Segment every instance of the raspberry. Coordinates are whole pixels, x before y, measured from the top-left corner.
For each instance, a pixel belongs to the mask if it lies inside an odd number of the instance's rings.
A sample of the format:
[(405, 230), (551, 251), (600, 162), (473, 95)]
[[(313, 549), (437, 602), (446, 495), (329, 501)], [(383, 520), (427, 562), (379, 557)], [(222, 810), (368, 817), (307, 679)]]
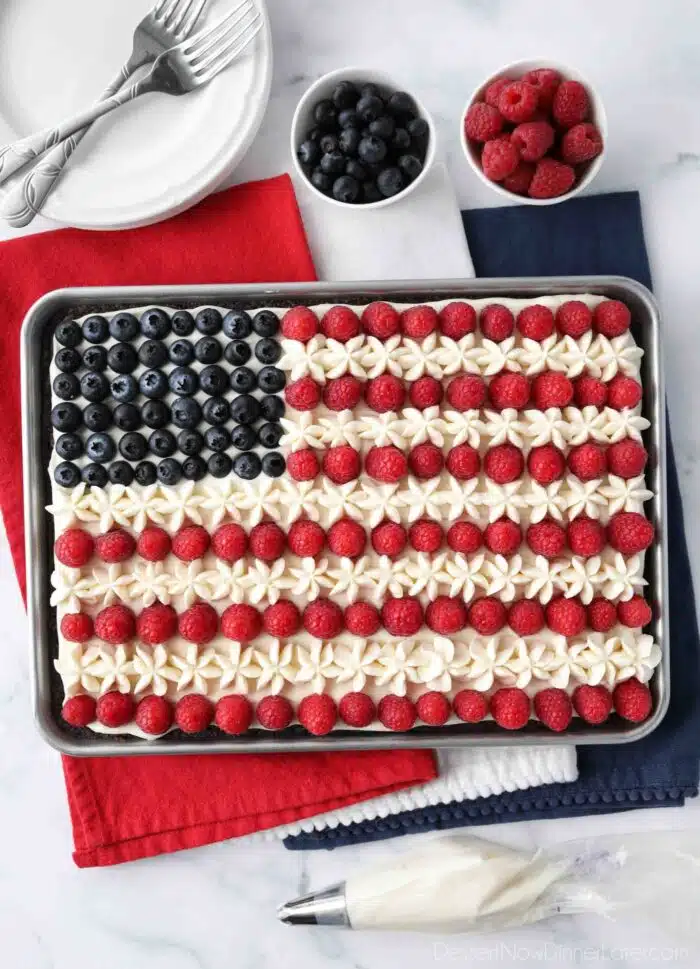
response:
[(375, 706), (369, 695), (359, 692), (351, 692), (342, 697), (338, 706), (338, 713), (342, 721), (349, 726), (358, 728), (368, 726), (375, 719)]
[(387, 372), (369, 381), (365, 386), (365, 399), (368, 406), (373, 410), (379, 413), (400, 410), (404, 403), (405, 397), (405, 388), (403, 382), (397, 377)]
[(362, 313), (361, 320), (364, 329), (367, 334), (383, 341), (400, 332), (400, 320), (399, 313), (389, 304), (385, 302), (374, 302), (366, 307)]
[(331, 526), (328, 532), (327, 541), (330, 551), (339, 556), (352, 559), (359, 557), (364, 551), (366, 543), (366, 534), (362, 524), (348, 517), (340, 519)]
[(538, 107), (542, 109), (550, 109), (556, 91), (561, 81), (561, 77), (558, 72), (552, 69), (542, 68), (529, 71), (524, 75), (523, 80), (533, 86), (537, 92), (538, 96)]
[(447, 469), (452, 476), (459, 480), (468, 480), (475, 477), (479, 474), (481, 463), (480, 457), (478, 451), (467, 444), (461, 444), (451, 449), (448, 455), (446, 465)]
[(601, 478), (607, 469), (608, 461), (605, 450), (597, 444), (588, 442), (571, 448), (568, 457), (568, 466), (570, 471), (582, 481), (589, 481)]
[(136, 548), (137, 552), (142, 558), (152, 562), (164, 560), (169, 553), (171, 548), (171, 541), (167, 532), (162, 528), (155, 526), (148, 526), (141, 533), (138, 538)]
[(582, 408), (586, 406), (593, 406), (599, 409), (603, 408), (607, 401), (607, 388), (605, 384), (598, 379), (588, 375), (582, 375), (574, 381), (574, 391), (575, 403), (577, 407)]
[(262, 621), (264, 633), (279, 639), (285, 639), (295, 634), (301, 626), (301, 615), (297, 606), (289, 600), (281, 599), (273, 604), (267, 606), (263, 614)]
[(353, 410), (358, 403), (362, 395), (362, 385), (358, 379), (350, 374), (346, 374), (340, 377), (327, 381), (323, 391), (323, 402), (328, 409), (334, 411)]
[(534, 708), (537, 718), (550, 729), (556, 732), (561, 732), (567, 729), (571, 722), (573, 712), (572, 703), (568, 695), (563, 689), (548, 688), (538, 692), (534, 698)]
[(136, 709), (135, 720), (137, 726), (145, 733), (151, 735), (163, 735), (173, 724), (173, 712), (171, 704), (165, 697), (150, 695), (140, 700)]
[(101, 695), (96, 701), (96, 718), (98, 722), (107, 727), (120, 727), (130, 722), (134, 713), (134, 700), (130, 694), (124, 694), (114, 691)]
[(544, 609), (537, 600), (527, 599), (519, 599), (512, 604), (508, 612), (508, 626), (519, 636), (527, 636), (534, 635), (542, 630), (545, 624)]
[(608, 632), (615, 624), (617, 620), (617, 613), (615, 607), (610, 601), (600, 597), (595, 597), (588, 606), (587, 611), (588, 624), (591, 629), (596, 632)]
[(263, 727), (270, 730), (281, 730), (289, 726), (294, 716), (294, 712), (291, 703), (284, 697), (277, 695), (270, 695), (262, 698), (257, 706), (256, 713), (259, 724)]
[(608, 717), (612, 708), (612, 694), (602, 685), (595, 686), (583, 685), (577, 687), (574, 691), (572, 698), (574, 708), (579, 717), (587, 723), (595, 725), (603, 723)]
[(377, 712), (379, 720), (384, 726), (393, 731), (408, 731), (414, 726), (416, 718), (416, 712), (413, 704), (409, 698), (388, 694), (380, 699)]
[(436, 330), (438, 325), (438, 316), (436, 311), (431, 307), (424, 305), (417, 305), (404, 310), (401, 315), (401, 327), (403, 335), (408, 338), (421, 341)]
[(440, 330), (443, 335), (457, 341), (466, 335), (476, 330), (477, 318), (474, 308), (469, 303), (456, 301), (448, 304), (438, 313)]
[(484, 543), (491, 552), (505, 556), (512, 556), (518, 549), (522, 541), (522, 535), (519, 525), (507, 518), (502, 518), (487, 525), (484, 534)]
[(388, 597), (381, 608), (382, 625), (392, 636), (411, 636), (418, 632), (423, 623), (423, 612), (419, 601), (411, 597), (396, 598)]
[(511, 81), (511, 79), (503, 77), (494, 81), (487, 87), (484, 95), (484, 99), (487, 104), (495, 108), (498, 108), (498, 100), (502, 91)]
[(280, 526), (273, 522), (261, 522), (252, 529), (249, 536), (249, 546), (251, 555), (265, 562), (271, 562), (281, 557), (284, 553), (286, 541), (285, 535)]
[(308, 308), (303, 306), (297, 306), (287, 311), (281, 320), (281, 333), (286, 339), (295, 340), (305, 343), (314, 337), (318, 331), (318, 321), (315, 314)]
[(409, 533), (409, 540), (412, 547), (417, 551), (429, 554), (435, 553), (441, 547), (443, 539), (443, 533), (441, 525), (437, 522), (422, 517), (410, 526)]
[(535, 162), (542, 158), (550, 149), (554, 141), (554, 128), (546, 121), (530, 121), (518, 125), (511, 134), (511, 139), (519, 151), (522, 159), (527, 162)]
[(183, 526), (172, 538), (172, 553), (182, 561), (190, 562), (203, 557), (209, 547), (210, 541), (208, 533), (202, 526), (196, 525)]
[(322, 457), (322, 465), (324, 474), (332, 481), (337, 484), (345, 484), (359, 477), (361, 466), (360, 453), (348, 445), (340, 445), (327, 450)]
[(94, 632), (94, 628), (92, 618), (88, 615), (84, 613), (65, 614), (61, 620), (60, 627), (61, 635), (67, 640), (71, 642), (84, 643), (92, 637)]
[(512, 444), (507, 443), (490, 448), (485, 455), (484, 464), (484, 471), (489, 478), (499, 484), (511, 483), (523, 474), (524, 460), (522, 452)]
[(652, 706), (651, 694), (648, 686), (635, 679), (629, 679), (616, 686), (613, 692), (613, 704), (618, 715), (625, 719), (636, 723), (644, 721), (650, 714)]
[(566, 194), (570, 190), (575, 180), (575, 171), (571, 166), (546, 156), (538, 162), (527, 193), (531, 198), (540, 199), (554, 198)]
[(372, 530), (371, 541), (373, 548), (377, 554), (395, 558), (401, 554), (406, 546), (407, 538), (406, 532), (402, 525), (393, 521), (385, 520)]
[(448, 530), (446, 538), (448, 546), (454, 551), (467, 555), (477, 551), (481, 547), (482, 541), (482, 536), (478, 526), (471, 522), (460, 522), (453, 523)]
[(136, 545), (134, 538), (122, 529), (115, 529), (97, 537), (95, 541), (95, 552), (101, 560), (109, 564), (122, 562), (133, 555)]
[(305, 481), (312, 480), (319, 474), (320, 468), (317, 456), (313, 450), (306, 448), (293, 452), (287, 456), (287, 470), (293, 480), (300, 481)]
[(565, 80), (558, 85), (552, 101), (552, 112), (554, 119), (561, 127), (570, 128), (584, 121), (588, 116), (590, 109), (589, 97), (585, 88), (581, 83), (571, 80)]
[(518, 315), (516, 325), (523, 337), (536, 341), (543, 341), (554, 332), (554, 315), (550, 309), (540, 304), (532, 304), (522, 309)]
[(291, 524), (287, 539), (289, 548), (292, 553), (303, 558), (315, 558), (324, 547), (326, 538), (324, 530), (319, 524), (308, 519), (300, 519)]
[(246, 696), (234, 694), (222, 697), (216, 704), (214, 720), (217, 727), (225, 733), (232, 735), (239, 735), (245, 733), (249, 728), (253, 719), (253, 708)]
[(175, 709), (175, 725), (185, 733), (190, 734), (198, 733), (207, 729), (211, 722), (214, 714), (214, 706), (208, 698), (199, 694), (190, 694), (181, 698), (177, 703)]
[(515, 320), (511, 311), (501, 304), (488, 304), (481, 312), (479, 318), (480, 329), (484, 337), (494, 342), (501, 342), (513, 334), (515, 326)]
[(386, 483), (396, 483), (408, 474), (408, 465), (406, 457), (394, 444), (378, 447), (372, 447), (366, 457), (365, 470), (368, 475), (376, 480)]
[(486, 398), (486, 385), (482, 378), (472, 373), (466, 373), (452, 379), (447, 387), (447, 399), (450, 405), (459, 411), (472, 410), (477, 410), (482, 407)]
[(415, 446), (409, 453), (408, 461), (411, 472), (415, 477), (421, 480), (427, 480), (436, 477), (441, 473), (443, 466), (443, 458), (441, 450), (435, 445), (427, 442)]
[(516, 688), (501, 688), (495, 692), (491, 698), (490, 709), (493, 718), (498, 725), (506, 729), (513, 730), (520, 729), (526, 725), (529, 719), (530, 711), (530, 701), (527, 695), (523, 690)]
[(125, 643), (133, 638), (136, 628), (136, 621), (133, 612), (123, 604), (114, 604), (106, 607), (99, 612), (94, 621), (95, 635), (105, 642), (116, 645)]
[(573, 397), (573, 386), (570, 380), (562, 373), (555, 371), (545, 371), (537, 375), (533, 381), (532, 394), (534, 406), (538, 409), (545, 410), (552, 408), (562, 408), (569, 405)]
[(412, 406), (420, 410), (424, 410), (433, 406), (439, 405), (442, 400), (443, 394), (442, 384), (436, 378), (426, 375), (411, 383), (409, 389), (409, 399)]
[(562, 553), (566, 544), (566, 533), (563, 527), (551, 519), (545, 519), (528, 527), (526, 535), (527, 544), (536, 555), (541, 555), (549, 559), (554, 558)]
[(92, 536), (81, 528), (69, 528), (61, 534), (55, 542), (54, 553), (57, 560), (62, 564), (71, 568), (79, 568), (85, 565), (93, 555), (94, 545)]
[(298, 720), (311, 735), (320, 736), (330, 733), (337, 721), (337, 712), (336, 705), (332, 698), (326, 694), (312, 694), (304, 697), (299, 704), (297, 711)]
[(444, 595), (438, 595), (427, 607), (425, 617), (426, 623), (431, 630), (441, 635), (449, 636), (465, 627), (467, 620), (467, 611), (464, 603), (461, 599)]
[(451, 711), (450, 703), (444, 695), (436, 691), (431, 691), (421, 695), (418, 699), (416, 705), (417, 716), (425, 723), (432, 726), (441, 726), (445, 724), (449, 718)]
[(363, 601), (358, 601), (347, 606), (344, 615), (345, 625), (349, 633), (363, 638), (367, 638), (377, 632), (381, 625), (381, 618), (375, 606)]
[(360, 322), (356, 314), (349, 306), (333, 306), (322, 317), (320, 324), (321, 330), (327, 338), (344, 343), (356, 336), (361, 332)]
[(290, 407), (299, 411), (310, 411), (315, 409), (318, 405), (321, 399), (321, 392), (319, 387), (313, 379), (309, 376), (305, 376), (290, 384), (285, 388), (285, 398), (286, 402)]
[(518, 410), (524, 409), (528, 404), (530, 396), (530, 382), (524, 375), (507, 372), (502, 372), (493, 377), (488, 388), (490, 400), (495, 409), (499, 411), (510, 408)]
[(64, 702), (61, 712), (64, 721), (74, 727), (86, 727), (96, 719), (96, 703), (95, 699), (87, 695), (84, 694), (71, 697)]
[(599, 155), (603, 149), (603, 142), (599, 130), (591, 123), (582, 123), (573, 126), (564, 135), (561, 141), (560, 152), (562, 160), (571, 165), (580, 164), (589, 161)]
[(633, 596), (625, 602), (618, 602), (617, 607), (617, 616), (623, 626), (628, 626), (632, 629), (642, 629), (650, 624), (652, 617), (651, 605), (641, 596)]
[(561, 596), (550, 601), (545, 608), (545, 612), (548, 626), (552, 631), (566, 637), (573, 637), (585, 630), (587, 617), (585, 608), (577, 598), (566, 599)]
[(606, 541), (605, 529), (598, 521), (585, 517), (578, 517), (569, 523), (567, 535), (570, 549), (576, 555), (587, 559), (600, 554), (605, 547)]
[(539, 484), (547, 485), (563, 477), (566, 467), (565, 457), (560, 450), (550, 443), (542, 446), (532, 448), (528, 456), (527, 465), (529, 473)]
[(180, 635), (189, 642), (202, 645), (212, 640), (217, 633), (219, 618), (215, 609), (207, 603), (196, 603), (178, 617), (178, 630)]
[(483, 102), (475, 102), (469, 108), (465, 117), (464, 128), (466, 137), (474, 141), (485, 142), (496, 137), (501, 132), (503, 125), (503, 119), (497, 108)]
[(136, 627), (138, 638), (148, 645), (155, 645), (163, 643), (174, 636), (177, 630), (177, 615), (173, 607), (159, 602), (155, 602), (143, 610), (138, 617)]
[(471, 689), (463, 689), (457, 693), (453, 700), (453, 708), (455, 713), (460, 720), (469, 723), (477, 723), (482, 721), (486, 716), (488, 712), (488, 703), (486, 698), (483, 694)]
[(607, 528), (608, 541), (613, 548), (627, 556), (633, 556), (649, 547), (653, 541), (655, 531), (653, 526), (642, 514), (634, 512), (619, 512), (610, 519)]
[(536, 112), (538, 104), (538, 91), (534, 86), (522, 80), (518, 80), (505, 85), (499, 95), (498, 107), (503, 117), (508, 121), (517, 125), (530, 120)]
[(213, 553), (220, 559), (231, 564), (241, 559), (246, 553), (248, 545), (248, 538), (243, 528), (234, 522), (220, 525), (213, 534), (211, 545)]
[(505, 136), (485, 142), (482, 152), (481, 159), (482, 169), (487, 178), (496, 182), (501, 181), (510, 175), (517, 169), (520, 159), (516, 146)]
[(341, 608), (334, 602), (328, 599), (319, 598), (309, 603), (306, 607), (303, 614), (303, 625), (307, 632), (316, 638), (326, 640), (335, 638), (343, 629), (343, 614)]
[(503, 181), (503, 187), (509, 191), (519, 195), (526, 195), (530, 186), (535, 170), (535, 165), (521, 160), (516, 169), (508, 176)]
[(621, 335), (629, 329), (631, 320), (631, 313), (627, 306), (619, 300), (605, 300), (597, 305), (593, 312), (593, 326), (596, 331), (610, 339)]
[(559, 307), (556, 314), (556, 327), (563, 334), (578, 339), (592, 328), (592, 312), (586, 304), (577, 300), (569, 300)]
[(618, 373), (608, 384), (608, 406), (616, 410), (622, 410), (626, 408), (633, 408), (637, 406), (641, 400), (642, 396), (642, 388), (640, 383), (633, 378)]
[(258, 611), (253, 605), (243, 603), (228, 605), (221, 617), (221, 632), (226, 638), (245, 644), (250, 642), (256, 638), (262, 630), (262, 619)]
[(504, 603), (496, 598), (487, 596), (475, 600), (468, 609), (468, 623), (480, 634), (486, 636), (493, 636), (506, 625), (506, 609)]

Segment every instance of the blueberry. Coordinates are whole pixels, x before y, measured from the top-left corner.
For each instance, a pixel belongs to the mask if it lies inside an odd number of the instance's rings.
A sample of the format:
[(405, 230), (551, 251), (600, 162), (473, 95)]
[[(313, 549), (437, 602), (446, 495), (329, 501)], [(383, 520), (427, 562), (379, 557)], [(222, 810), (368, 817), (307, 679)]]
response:
[(153, 431), (148, 440), (148, 445), (151, 452), (158, 457), (164, 458), (169, 457), (176, 451), (176, 441), (174, 435), (166, 429), (159, 429)]
[[(147, 370), (139, 377), (139, 390), (145, 397), (158, 399), (164, 397), (168, 390), (169, 385), (168, 378), (164, 372), (160, 370)], [(171, 387), (172, 385), (172, 373), (171, 375)], [(172, 372), (177, 373), (177, 370)]]
[(104, 374), (91, 371), (87, 371), (80, 380), (80, 387), (82, 395), (85, 399), (91, 402), (98, 402), (103, 400), (110, 395), (110, 384)]
[(66, 433), (59, 436), (55, 445), (55, 449), (58, 456), (65, 460), (71, 461), (81, 456), (83, 452), (83, 443), (79, 435), (74, 433)]
[(256, 388), (257, 381), (255, 373), (249, 367), (240, 367), (233, 370), (230, 375), (230, 383), (231, 389), (238, 393), (245, 394)]
[(115, 408), (113, 414), (113, 420), (116, 427), (121, 430), (130, 432), (138, 430), (142, 425), (141, 410), (135, 405), (131, 403), (122, 403)]
[(188, 456), (196, 455), (200, 453), (204, 444), (204, 440), (201, 434), (194, 430), (187, 429), (180, 432), (177, 439), (178, 448), (184, 454)]
[(196, 360), (203, 364), (215, 364), (221, 359), (222, 353), (221, 346), (218, 340), (212, 337), (203, 337), (194, 345), (194, 355)]
[(334, 89), (331, 96), (333, 103), (336, 108), (340, 110), (351, 107), (356, 103), (359, 97), (359, 93), (354, 83), (348, 80), (343, 80), (338, 83)]
[(192, 314), (185, 310), (180, 310), (173, 314), (171, 321), (172, 332), (179, 337), (187, 337), (193, 333), (195, 326)]
[(194, 360), (194, 350), (192, 344), (188, 341), (184, 339), (178, 339), (171, 344), (169, 348), (169, 360), (178, 366), (187, 366)]
[(60, 373), (55, 378), (52, 385), (54, 394), (63, 400), (72, 400), (79, 396), (80, 390), (79, 380), (75, 375)]
[(198, 402), (192, 398), (176, 398), (172, 405), (171, 410), (172, 421), (177, 427), (190, 429), (196, 427), (200, 422), (202, 415), (202, 411)]
[(119, 442), (119, 451), (123, 458), (132, 463), (138, 462), (144, 459), (148, 452), (148, 445), (146, 439), (141, 433), (131, 432), (123, 435)]
[(245, 364), (250, 359), (251, 353), (251, 347), (246, 341), (242, 340), (235, 340), (227, 345), (224, 351), (225, 360), (231, 365), (238, 366)]
[(310, 180), (313, 186), (326, 195), (331, 193), (333, 181), (332, 177), (324, 172), (320, 169), (316, 169), (312, 174)]
[(139, 332), (139, 322), (133, 314), (127, 312), (123, 312), (115, 315), (109, 322), (109, 332), (114, 339), (123, 342), (128, 342), (134, 340)]
[(54, 428), (61, 432), (73, 432), (82, 424), (83, 416), (78, 407), (72, 403), (63, 402), (55, 406), (51, 412), (51, 422)]
[(226, 450), (230, 444), (230, 436), (226, 428), (219, 426), (212, 426), (205, 431), (204, 438), (206, 447), (215, 452), (221, 452)]
[(55, 332), (55, 338), (63, 347), (74, 348), (82, 341), (82, 334), (81, 329), (77, 323), (73, 321), (65, 321), (57, 325)]
[(72, 373), (78, 370), (82, 363), (82, 358), (79, 352), (72, 348), (64, 347), (57, 351), (54, 360), (56, 367), (61, 371), (67, 373)]
[(265, 475), (276, 478), (282, 475), (287, 467), (283, 456), (277, 452), (272, 452), (263, 456), (262, 461), (262, 470)]
[(211, 307), (207, 307), (199, 311), (195, 318), (195, 326), (198, 331), (207, 336), (212, 336), (220, 332), (222, 325), (222, 317), (219, 311)]
[(267, 421), (277, 421), (285, 414), (285, 406), (281, 397), (271, 395), (263, 397), (260, 403), (260, 413), (262, 418)]
[(99, 464), (92, 463), (86, 465), (82, 468), (81, 477), (83, 482), (92, 487), (97, 487), (101, 488), (105, 487), (108, 482), (109, 478), (107, 470)]
[(375, 164), (383, 161), (387, 153), (387, 146), (384, 140), (374, 135), (370, 135), (361, 139), (358, 149), (358, 156), (361, 162), (368, 164)]
[(251, 334), (252, 330), (252, 322), (249, 314), (242, 310), (231, 310), (225, 316), (223, 322), (223, 330), (225, 335), (232, 340), (243, 340)]
[(258, 385), (261, 391), (265, 393), (276, 393), (280, 391), (284, 388), (286, 381), (285, 375), (283, 371), (273, 366), (264, 366), (258, 373)]
[(411, 146), (411, 138), (406, 128), (398, 127), (394, 132), (391, 143), (393, 147), (397, 152), (402, 153), (408, 150)]
[(356, 106), (356, 111), (360, 121), (367, 124), (380, 117), (385, 113), (385, 106), (381, 98), (376, 95), (370, 94), (360, 98)]
[(316, 126), (309, 130), (307, 135), (307, 139), (314, 142), (319, 142), (321, 137), (323, 136), (323, 131), (320, 127)]
[(159, 463), (157, 469), (157, 476), (159, 481), (166, 486), (174, 486), (181, 480), (182, 474), (182, 469), (180, 463), (171, 457)]
[(389, 98), (387, 102), (387, 108), (389, 112), (396, 117), (403, 118), (412, 118), (416, 116), (417, 112), (416, 104), (411, 96), (405, 92), (399, 91), (393, 93)]
[(371, 134), (386, 140), (390, 139), (394, 133), (395, 127), (394, 119), (387, 115), (383, 115), (369, 123), (369, 130)]
[(159, 429), (166, 426), (170, 422), (171, 416), (169, 407), (161, 400), (148, 400), (143, 405), (141, 411), (143, 422), (150, 428), (155, 429)]
[(182, 465), (182, 472), (185, 479), (195, 481), (201, 480), (206, 475), (207, 469), (207, 465), (203, 458), (199, 456), (191, 456), (186, 458)]
[(109, 325), (103, 316), (88, 316), (87, 320), (83, 320), (83, 335), (89, 343), (103, 343), (109, 335)]
[(398, 166), (408, 182), (410, 182), (417, 178), (423, 170), (423, 166), (421, 162), (415, 155), (410, 154), (400, 155), (398, 162)]
[(218, 396), (226, 392), (229, 382), (229, 377), (227, 371), (220, 366), (215, 364), (204, 368), (199, 375), (200, 385), (203, 392), (212, 396)]
[(110, 426), (112, 422), (112, 417), (109, 408), (103, 403), (92, 403), (87, 406), (83, 414), (83, 420), (85, 425), (89, 430), (99, 432), (107, 430)]
[(366, 204), (370, 204), (374, 202), (381, 201), (384, 197), (373, 180), (364, 181), (362, 188), (363, 188), (363, 202)]
[(229, 420), (230, 414), (230, 408), (227, 400), (222, 397), (210, 397), (205, 403), (202, 411), (204, 419), (207, 423), (214, 425), (220, 425), (225, 423)]
[(345, 109), (338, 114), (338, 124), (341, 129), (352, 128), (356, 128), (359, 123), (359, 119), (355, 110), (353, 109)]
[(256, 313), (252, 322), (254, 332), (260, 337), (269, 338), (274, 337), (277, 333), (279, 329), (279, 320), (275, 313), (269, 310), (263, 310)]
[(54, 474), (54, 479), (59, 486), (66, 488), (72, 488), (77, 486), (81, 480), (81, 476), (80, 471), (75, 464), (68, 462), (62, 462), (55, 467)]
[(321, 171), (327, 174), (337, 174), (343, 172), (345, 165), (345, 160), (341, 150), (335, 150), (323, 155), (320, 162)]
[(215, 478), (223, 478), (230, 475), (232, 468), (232, 462), (228, 455), (221, 453), (214, 453), (209, 458), (207, 462), (207, 472)]
[(360, 98), (375, 97), (381, 97), (381, 94), (378, 85), (368, 82), (361, 86), (359, 92)]
[(264, 364), (274, 364), (279, 360), (282, 354), (282, 350), (278, 341), (273, 339), (266, 338), (260, 340), (256, 343), (254, 351), (257, 359)]
[(241, 451), (247, 451), (253, 448), (257, 443), (257, 435), (254, 429), (248, 425), (241, 424), (233, 428), (230, 435), (230, 441), (234, 448)]
[(425, 119), (420, 117), (415, 117), (408, 123), (407, 127), (408, 133), (413, 140), (419, 144), (424, 144), (427, 140), (429, 136), (429, 126)]
[(338, 150), (339, 144), (338, 137), (333, 134), (326, 134), (321, 139), (319, 143), (320, 149), (323, 154), (331, 153)]
[(109, 348), (108, 353), (108, 365), (115, 373), (125, 374), (133, 372), (136, 368), (138, 364), (138, 356), (134, 347), (127, 343), (118, 343)]
[(252, 480), (258, 477), (261, 471), (261, 461), (257, 454), (253, 452), (244, 452), (236, 457), (233, 463), (233, 471), (239, 477), (245, 480)]
[(115, 454), (115, 444), (111, 437), (107, 434), (99, 432), (90, 435), (87, 439), (85, 446), (85, 451), (88, 458), (92, 461), (98, 463), (106, 463), (112, 460)]
[(298, 147), (297, 156), (302, 166), (312, 166), (317, 162), (321, 155), (321, 151), (318, 143), (307, 139)]
[(134, 377), (130, 374), (117, 376), (111, 383), (111, 393), (114, 398), (121, 402), (131, 402), (138, 396), (138, 383)]
[(347, 159), (345, 170), (345, 174), (355, 179), (361, 183), (368, 178), (368, 171), (362, 164), (354, 159)]
[(247, 425), (252, 424), (258, 419), (260, 411), (260, 405), (258, 399), (246, 394), (242, 394), (233, 400), (230, 406), (230, 414), (232, 419), (238, 424), (242, 424)]
[(332, 101), (326, 99), (318, 102), (315, 106), (313, 112), (313, 118), (316, 124), (323, 129), (327, 129), (333, 126), (337, 118), (337, 111)]
[(148, 368), (157, 368), (163, 366), (169, 359), (168, 349), (163, 342), (156, 340), (146, 340), (141, 345), (138, 351), (138, 356), (141, 363)]
[(381, 172), (377, 179), (377, 186), (381, 194), (385, 197), (390, 197), (399, 193), (404, 187), (404, 179), (401, 170), (395, 167), (390, 167)]
[(163, 310), (156, 308), (151, 308), (143, 313), (140, 319), (140, 326), (142, 334), (152, 340), (162, 340), (170, 333), (171, 325), (169, 317)]
[(88, 346), (83, 353), (83, 364), (91, 370), (100, 372), (105, 370), (107, 366), (107, 350), (101, 346)]
[(356, 128), (348, 127), (341, 132), (338, 142), (338, 146), (341, 152), (346, 155), (353, 155), (357, 153), (361, 138), (360, 130)]
[(349, 175), (343, 175), (334, 181), (332, 192), (334, 198), (338, 201), (347, 204), (353, 204), (359, 200), (361, 192), (361, 188), (360, 184), (356, 179)]
[(134, 479), (134, 472), (129, 464), (124, 461), (115, 461), (110, 465), (108, 470), (110, 483), (127, 486), (131, 485)]
[(140, 462), (135, 469), (134, 476), (137, 483), (143, 486), (153, 485), (157, 479), (157, 474), (155, 465), (151, 461)]
[(172, 392), (180, 396), (192, 396), (198, 391), (199, 381), (197, 375), (194, 371), (188, 368), (178, 367), (171, 372), (169, 378), (169, 385)]
[(269, 449), (277, 447), (284, 431), (279, 423), (264, 423), (258, 430), (258, 434), (259, 440), (262, 446)]

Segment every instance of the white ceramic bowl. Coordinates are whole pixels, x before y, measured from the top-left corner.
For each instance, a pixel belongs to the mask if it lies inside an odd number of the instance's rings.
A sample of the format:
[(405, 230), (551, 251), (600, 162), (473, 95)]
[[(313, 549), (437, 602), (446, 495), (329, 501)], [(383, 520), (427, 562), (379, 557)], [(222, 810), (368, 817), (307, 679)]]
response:
[[(590, 82), (577, 71), (564, 64), (548, 59), (541, 58), (516, 61), (502, 67), (480, 84), (467, 101), (461, 119), (460, 135), (463, 151), (470, 165), (482, 182), (501, 195), (520, 204), (538, 205), (542, 206), (555, 204), (574, 197), (590, 184), (600, 169), (607, 150), (607, 120), (602, 100)], [(480, 165), (478, 151), (467, 138), (465, 132), (465, 122), (467, 112), (473, 103), (483, 99), (485, 91), (490, 84), (503, 77), (517, 80), (530, 71), (544, 68), (555, 69), (564, 79), (578, 81), (586, 88), (591, 104), (591, 121), (596, 125), (603, 139), (603, 151), (593, 159), (577, 182), (568, 193), (549, 199), (536, 199), (510, 192), (498, 183), (487, 178)]]
[(426, 155), (420, 175), (400, 192), (393, 196), (370, 203), (344, 203), (324, 194), (311, 183), (303, 169), (297, 156), (297, 150), (304, 139), (308, 130), (314, 126), (313, 115), (313, 108), (318, 101), (329, 97), (333, 89), (340, 81), (347, 80), (359, 84), (373, 83), (390, 91), (400, 91), (408, 89), (383, 72), (359, 67), (340, 68), (323, 76), (310, 86), (299, 101), (294, 114), (291, 127), (290, 147), (295, 170), (308, 189), (318, 197), (333, 205), (362, 211), (379, 209), (404, 199), (424, 181), (434, 161), (435, 155), (436, 133), (432, 118), (418, 98), (409, 90), (419, 114), (428, 124), (429, 134)]

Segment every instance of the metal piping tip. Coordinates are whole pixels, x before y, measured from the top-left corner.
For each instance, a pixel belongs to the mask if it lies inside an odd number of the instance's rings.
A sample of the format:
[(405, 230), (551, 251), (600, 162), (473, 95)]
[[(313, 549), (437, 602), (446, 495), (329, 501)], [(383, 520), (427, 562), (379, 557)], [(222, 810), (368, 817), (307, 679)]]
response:
[(346, 909), (344, 883), (340, 883), (318, 892), (312, 892), (289, 901), (279, 906), (277, 910), (277, 918), (286, 924), (293, 925), (330, 925), (351, 927)]

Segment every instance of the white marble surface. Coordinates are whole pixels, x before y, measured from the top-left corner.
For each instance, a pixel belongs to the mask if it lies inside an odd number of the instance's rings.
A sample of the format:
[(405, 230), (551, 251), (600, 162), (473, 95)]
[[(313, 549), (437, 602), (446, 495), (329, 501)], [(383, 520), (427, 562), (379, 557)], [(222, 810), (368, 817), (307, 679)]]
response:
[[(317, 969), (331, 964), (368, 969), (399, 965), (412, 969), (438, 962), (462, 964), (652, 966), (664, 961), (683, 966), (700, 965), (700, 939), (669, 938), (653, 923), (630, 919), (615, 924), (590, 918), (570, 918), (495, 938), (390, 936), (285, 928), (274, 921), (275, 904), (298, 892), (332, 882), (387, 851), (402, 851), (402, 842), (327, 853), (288, 853), (277, 845), (229, 843), (111, 869), (78, 871), (71, 862), (69, 825), (58, 759), (36, 736), (29, 720), (26, 625), (5, 542), (0, 545), (0, 605), (3, 617), (3, 665), (0, 680), (0, 934), (4, 962), (13, 969), (123, 969), (127, 967), (299, 967)], [(465, 206), (494, 204), (496, 200), (468, 169), (459, 149), (458, 121), (466, 95), (490, 70), (511, 59), (540, 54), (574, 64), (598, 84), (610, 118), (609, 157), (593, 189), (599, 191), (640, 187), (654, 277), (663, 312), (669, 399), (696, 580), (700, 579), (700, 433), (692, 414), (700, 405), (696, 319), (700, 298), (700, 275), (697, 270), (697, 227), (700, 223), (700, 6), (691, 0), (535, 0), (444, 0), (432, 4), (411, 0), (269, 0), (276, 59), (271, 103), (264, 125), (236, 180), (271, 175), (288, 168), (287, 133), (294, 105), (304, 86), (323, 72), (350, 62), (383, 67), (420, 95), (436, 116), (441, 144), (460, 202)], [(592, 819), (528, 823), (486, 829), (487, 836), (529, 846), (606, 832), (698, 826), (700, 805)]]

